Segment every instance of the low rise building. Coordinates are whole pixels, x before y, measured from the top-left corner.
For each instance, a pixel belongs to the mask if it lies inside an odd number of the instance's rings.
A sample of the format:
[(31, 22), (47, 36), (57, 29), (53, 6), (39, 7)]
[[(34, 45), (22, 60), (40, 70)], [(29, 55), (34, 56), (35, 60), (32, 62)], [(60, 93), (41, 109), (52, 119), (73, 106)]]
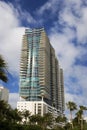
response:
[(9, 90), (6, 88), (2, 86), (0, 86), (0, 100), (4, 100), (4, 101), (8, 102), (9, 96)]

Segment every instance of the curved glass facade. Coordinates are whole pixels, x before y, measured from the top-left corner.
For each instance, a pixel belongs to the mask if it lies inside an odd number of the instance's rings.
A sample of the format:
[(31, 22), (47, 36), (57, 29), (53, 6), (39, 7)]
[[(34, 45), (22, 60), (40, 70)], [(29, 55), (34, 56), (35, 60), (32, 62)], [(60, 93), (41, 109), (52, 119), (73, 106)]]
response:
[[(27, 61), (27, 63), (24, 63), (24, 56), (22, 57), (21, 62), (20, 79), (20, 91), (21, 97), (22, 97), (29, 101), (37, 101), (41, 99), (39, 99), (40, 91), (39, 80), (38, 65), (38, 57), (39, 59), (38, 55), (39, 49), (40, 35), (40, 31), (39, 33), (35, 31), (32, 31), (26, 30), (24, 37), (23, 44), (25, 44), (25, 46), (22, 47), (22, 55), (25, 55), (26, 58), (25, 58)], [(26, 64), (26, 68), (23, 67), (23, 64)], [(25, 40), (26, 38), (26, 42)], [(26, 49), (25, 48), (26, 45)], [(27, 51), (27, 55), (26, 53)], [(25, 72), (25, 76), (24, 74)]]

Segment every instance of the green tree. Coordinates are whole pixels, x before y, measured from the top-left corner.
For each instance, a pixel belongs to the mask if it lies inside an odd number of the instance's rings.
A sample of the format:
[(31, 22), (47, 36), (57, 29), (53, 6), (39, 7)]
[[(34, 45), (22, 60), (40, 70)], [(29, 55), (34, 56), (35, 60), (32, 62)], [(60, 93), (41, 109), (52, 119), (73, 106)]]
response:
[(53, 117), (51, 113), (46, 113), (45, 115), (44, 113), (43, 120), (43, 125), (42, 123), (43, 130), (46, 130), (44, 129), (48, 127), (47, 126), (51, 127), (49, 126), (53, 125)]
[(56, 119), (56, 122), (60, 123), (60, 122), (64, 123), (67, 122), (67, 118), (64, 116), (59, 115)]
[(8, 119), (8, 114), (11, 108), (9, 104), (6, 104), (8, 103), (2, 100), (0, 102), (0, 121), (4, 121)]
[(36, 124), (37, 120), (37, 115), (33, 115), (31, 116), (30, 117), (30, 123), (32, 124)]
[(2, 56), (0, 54), (0, 80), (1, 80), (5, 82), (9, 81), (8, 80), (7, 73), (7, 64)]
[(19, 124), (22, 120), (22, 117), (20, 112), (16, 109), (10, 109), (8, 115), (8, 120), (13, 123), (18, 123), (19, 121)]
[(80, 116), (81, 125), (79, 126), (81, 126), (81, 130), (83, 130), (83, 115), (85, 110), (87, 110), (87, 107), (83, 106), (79, 106), (80, 108), (79, 112)]
[(53, 118), (51, 114), (49, 113), (44, 114), (43, 116), (37, 115), (32, 115), (30, 118), (30, 122), (35, 125), (36, 124), (37, 124), (42, 127), (43, 130), (44, 130), (48, 127), (46, 126), (51, 126), (52, 124)]
[(0, 122), (6, 122), (15, 123), (15, 124), (21, 121), (22, 119), (20, 114), (17, 109), (12, 109), (10, 105), (6, 102), (2, 100), (0, 102)]
[(32, 115), (30, 118), (31, 125), (32, 124), (37, 124), (37, 122), (40, 126), (41, 125), (43, 121), (43, 117), (42, 116), (37, 114), (38, 115)]
[(76, 110), (77, 109), (77, 105), (73, 102), (69, 101), (66, 105), (67, 105), (67, 107), (70, 111), (70, 119), (71, 121), (72, 127), (73, 129), (73, 125), (72, 116), (72, 111)]
[(25, 121), (23, 122), (27, 124), (29, 121), (31, 113), (27, 110), (25, 110), (22, 112), (22, 116)]

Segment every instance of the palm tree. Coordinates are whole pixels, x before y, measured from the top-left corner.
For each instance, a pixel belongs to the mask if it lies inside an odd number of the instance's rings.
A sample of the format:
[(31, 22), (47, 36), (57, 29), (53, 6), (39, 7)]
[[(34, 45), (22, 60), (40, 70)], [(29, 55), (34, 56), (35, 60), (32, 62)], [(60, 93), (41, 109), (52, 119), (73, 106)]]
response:
[(78, 125), (80, 125), (80, 120), (83, 112), (81, 111), (83, 110), (78, 110), (76, 114), (76, 116), (78, 120)]
[(31, 114), (28, 110), (24, 110), (22, 113), (22, 115), (25, 121), (24, 122), (26, 125), (28, 122)]
[(1, 54), (0, 57), (0, 80), (5, 81), (3, 82), (7, 82), (8, 81), (7, 74), (7, 65), (5, 61), (2, 56)]
[(72, 124), (72, 128), (73, 128), (72, 115), (72, 111), (76, 110), (77, 109), (77, 105), (73, 102), (69, 101), (66, 105), (67, 105), (67, 107), (70, 111), (70, 117), (71, 115), (70, 119)]
[(80, 111), (80, 115), (81, 125), (81, 130), (83, 130), (83, 116), (84, 110), (87, 110), (87, 107), (83, 106), (79, 106), (80, 108), (79, 113)]

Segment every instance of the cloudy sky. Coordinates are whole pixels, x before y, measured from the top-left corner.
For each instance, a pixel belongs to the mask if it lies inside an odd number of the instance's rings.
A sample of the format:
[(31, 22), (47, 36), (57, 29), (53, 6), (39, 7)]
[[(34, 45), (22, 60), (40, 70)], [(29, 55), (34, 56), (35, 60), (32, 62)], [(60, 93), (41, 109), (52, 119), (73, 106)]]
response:
[(25, 28), (44, 27), (50, 40), (50, 41), (54, 48), (60, 64), (64, 71), (64, 75), (65, 97), (65, 102), (72, 101), (76, 102), (78, 105), (82, 105), (87, 106), (87, 52), (87, 0), (0, 0), (0, 54), (2, 54), (8, 64), (10, 74), (9, 75), (9, 80), (7, 84), (4, 83), (0, 81), (0, 85), (1, 84), (8, 88), (10, 92), (9, 101), (9, 103), (13, 106), (11, 107), (16, 107), (16, 103), (18, 99), (19, 79), (19, 70), (20, 54), (22, 42), (22, 36), (24, 33)]

